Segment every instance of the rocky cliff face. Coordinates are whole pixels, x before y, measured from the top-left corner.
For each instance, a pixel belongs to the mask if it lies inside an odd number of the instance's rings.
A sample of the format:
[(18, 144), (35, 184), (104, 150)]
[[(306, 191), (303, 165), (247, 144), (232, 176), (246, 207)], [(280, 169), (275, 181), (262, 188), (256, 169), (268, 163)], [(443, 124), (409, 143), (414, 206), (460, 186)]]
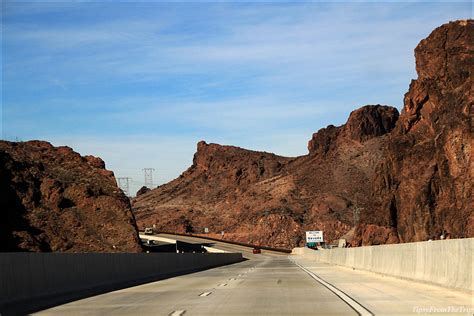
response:
[[(393, 127), (399, 112), (393, 107), (376, 105), (364, 107), (352, 113), (347, 124), (322, 130), (315, 134), (310, 142), (311, 155), (294, 158), (287, 158), (268, 153), (251, 151), (231, 146), (224, 146), (202, 142), (198, 143), (192, 166), (177, 179), (156, 189), (139, 196), (132, 201), (138, 224), (144, 227), (155, 224), (159, 230), (168, 231), (202, 233), (206, 227), (217, 235), (224, 230), (226, 239), (279, 247), (289, 247), (300, 244), (305, 230), (320, 229), (325, 231), (327, 238), (334, 239), (348, 232), (354, 225), (353, 208), (368, 206), (370, 193), (370, 180), (374, 177), (372, 165), (381, 160), (381, 145), (386, 133)], [(334, 134), (327, 133), (328, 129)]]
[[(454, 238), (474, 236), (474, 208), (472, 194), (473, 168), (471, 160), (473, 132), (472, 127), (472, 112), (474, 96), (472, 88), (472, 79), (474, 63), (474, 22), (470, 20), (452, 22), (436, 29), (416, 47), (415, 52), (418, 79), (412, 81), (404, 99), (404, 108), (395, 130), (391, 133), (384, 150), (385, 159), (378, 168), (374, 184), (374, 194), (380, 204), (376, 211), (380, 214), (385, 214), (385, 227), (396, 234), (397, 239), (402, 242), (433, 239), (447, 233)], [(362, 243), (368, 243), (375, 238), (364, 227), (360, 227), (361, 231)], [(383, 235), (377, 236), (380, 242), (386, 241)]]
[(19, 143), (0, 141), (0, 210), (3, 218), (0, 222), (0, 251), (49, 251), (72, 252), (141, 252), (137, 229), (128, 198), (118, 189), (113, 173), (105, 169), (105, 164), (101, 159), (91, 156), (82, 157), (68, 147), (53, 147), (50, 143), (39, 141), (21, 142)]
[(290, 247), (303, 244), (304, 230), (323, 230), (327, 241), (346, 236), (354, 245), (388, 243), (425, 240), (447, 232), (453, 237), (474, 237), (473, 223), (471, 146), (472, 138), (472, 105), (473, 21), (454, 21), (440, 27), (418, 45), (415, 51), (419, 78), (411, 83), (409, 92), (405, 96), (405, 105), (400, 117), (396, 109), (388, 106), (368, 105), (352, 112), (346, 124), (338, 127), (330, 125), (314, 134), (308, 144), (309, 155), (293, 158), (289, 158), (232, 147), (200, 142), (192, 166), (177, 179), (132, 200), (139, 227), (157, 224), (158, 230), (201, 233), (206, 226), (215, 234), (224, 230), (226, 239), (279, 247)]

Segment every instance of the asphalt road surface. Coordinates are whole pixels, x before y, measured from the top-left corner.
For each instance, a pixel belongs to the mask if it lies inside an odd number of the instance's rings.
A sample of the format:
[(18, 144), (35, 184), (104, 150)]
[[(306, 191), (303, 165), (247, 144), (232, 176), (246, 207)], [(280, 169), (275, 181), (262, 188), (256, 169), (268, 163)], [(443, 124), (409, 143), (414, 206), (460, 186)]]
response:
[[(265, 251), (260, 254), (252, 254), (252, 249), (240, 246), (205, 240), (200, 240), (222, 250), (242, 253), (249, 260), (239, 263), (155, 282), (116, 291), (80, 300), (52, 308), (38, 313), (44, 315), (64, 315), (75, 314), (102, 315), (106, 314), (177, 315), (300, 315), (333, 314), (357, 315), (354, 309), (325, 287), (314, 279), (289, 259), (287, 254)], [(178, 236), (179, 240), (187, 242), (200, 242), (196, 239)], [(175, 236), (166, 235), (170, 238)]]
[(112, 292), (81, 300), (60, 306), (44, 311), (39, 314), (52, 315), (87, 314), (91, 315), (114, 314), (181, 315), (239, 315), (293, 315), (338, 314), (357, 315), (354, 310), (328, 289), (314, 280), (306, 273), (290, 261), (286, 256), (276, 257), (262, 255), (258, 258), (236, 264), (160, 281)]
[[(189, 237), (177, 236), (178, 240), (191, 243), (205, 243), (215, 248), (231, 252), (242, 252), (247, 260), (239, 263), (137, 286), (87, 298), (45, 310), (39, 313), (45, 315), (107, 315), (111, 314), (136, 315), (277, 315), (396, 315), (418, 314), (426, 312), (438, 315), (474, 315), (474, 297), (469, 294), (426, 284), (422, 284), (361, 271), (313, 262), (300, 256), (289, 256), (283, 253), (264, 251), (260, 254), (253, 254), (251, 248)], [(172, 240), (173, 235), (159, 235)]]

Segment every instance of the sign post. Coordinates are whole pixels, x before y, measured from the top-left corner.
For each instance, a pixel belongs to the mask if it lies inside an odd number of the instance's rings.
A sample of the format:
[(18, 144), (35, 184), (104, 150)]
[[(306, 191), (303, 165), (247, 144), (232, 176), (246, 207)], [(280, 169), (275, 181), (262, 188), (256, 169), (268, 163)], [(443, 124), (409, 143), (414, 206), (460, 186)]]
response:
[(306, 243), (307, 247), (311, 248), (315, 248), (317, 243), (324, 242), (323, 235), (323, 231), (306, 231)]

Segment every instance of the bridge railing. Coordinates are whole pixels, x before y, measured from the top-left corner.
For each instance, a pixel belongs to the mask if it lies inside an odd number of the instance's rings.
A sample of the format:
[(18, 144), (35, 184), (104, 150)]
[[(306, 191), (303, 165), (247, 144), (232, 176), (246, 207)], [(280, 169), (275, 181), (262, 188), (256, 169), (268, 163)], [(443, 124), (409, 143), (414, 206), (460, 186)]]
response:
[(179, 233), (163, 231), (154, 232), (157, 234), (164, 234), (182, 236), (199, 238), (208, 240), (221, 242), (236, 245), (252, 248), (259, 248), (263, 250), (267, 250), (272, 251), (284, 253), (291, 253), (291, 249), (277, 248), (264, 246), (254, 245), (246, 243), (233, 241), (229, 240), (216, 238), (205, 236), (187, 233)]

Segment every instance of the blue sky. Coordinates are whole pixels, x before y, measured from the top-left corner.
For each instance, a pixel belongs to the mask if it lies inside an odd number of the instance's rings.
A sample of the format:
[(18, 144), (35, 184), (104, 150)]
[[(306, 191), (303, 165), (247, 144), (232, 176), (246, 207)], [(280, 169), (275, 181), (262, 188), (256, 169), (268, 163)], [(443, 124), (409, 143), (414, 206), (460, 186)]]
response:
[(155, 167), (155, 184), (164, 183), (176, 177), (190, 165), (198, 140), (227, 144), (289, 156), (303, 155), (312, 133), (329, 124), (343, 125), (351, 110), (367, 104), (389, 104), (401, 109), (403, 97), (412, 78), (416, 78), (413, 51), (416, 45), (436, 27), (451, 20), (471, 18), (472, 3), (414, 2), (352, 3), (301, 2), (297, 3), (267, 2), (255, 4), (239, 2), (90, 2), (4, 2), (2, 9), (2, 138), (10, 140), (44, 139), (58, 145), (69, 145), (82, 154), (91, 154), (102, 157), (117, 176), (133, 177), (132, 193), (143, 183), (142, 167)]

